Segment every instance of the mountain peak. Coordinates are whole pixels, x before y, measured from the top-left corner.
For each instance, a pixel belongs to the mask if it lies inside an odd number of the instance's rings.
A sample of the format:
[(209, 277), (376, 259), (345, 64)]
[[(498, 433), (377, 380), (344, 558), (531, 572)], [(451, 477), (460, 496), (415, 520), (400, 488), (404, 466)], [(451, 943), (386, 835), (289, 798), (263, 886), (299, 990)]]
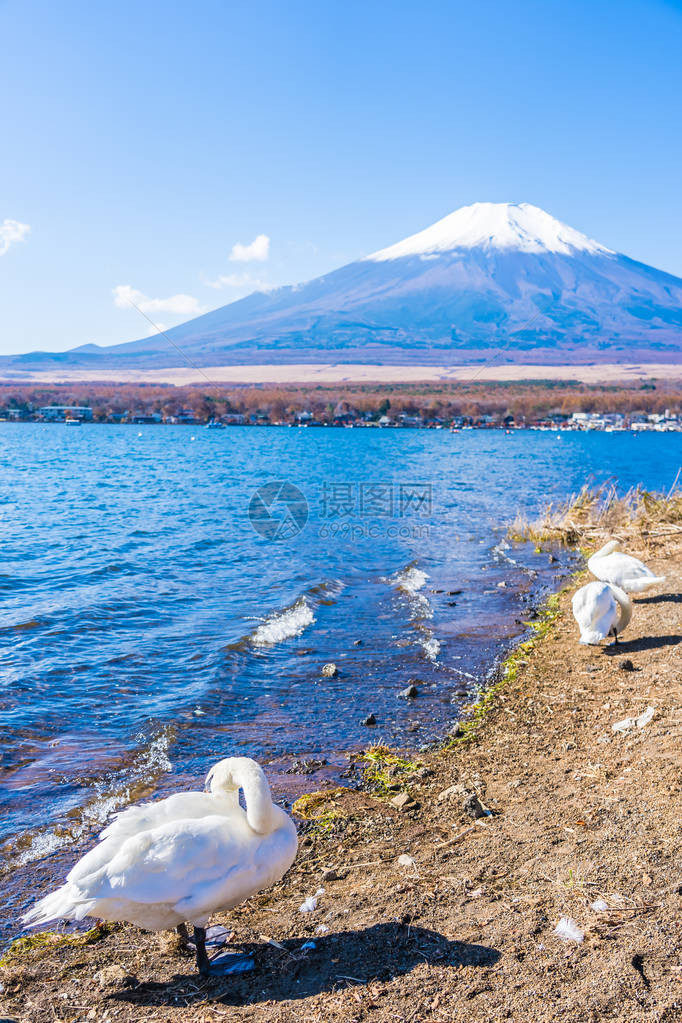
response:
[(610, 250), (578, 231), (559, 221), (538, 207), (527, 203), (494, 203), (480, 202), (459, 209), (422, 231), (365, 258), (371, 261), (380, 262), (417, 255), (435, 255), (452, 250), (477, 248), (492, 249), (513, 249), (525, 252), (552, 252), (566, 255), (579, 251), (591, 253), (612, 254)]

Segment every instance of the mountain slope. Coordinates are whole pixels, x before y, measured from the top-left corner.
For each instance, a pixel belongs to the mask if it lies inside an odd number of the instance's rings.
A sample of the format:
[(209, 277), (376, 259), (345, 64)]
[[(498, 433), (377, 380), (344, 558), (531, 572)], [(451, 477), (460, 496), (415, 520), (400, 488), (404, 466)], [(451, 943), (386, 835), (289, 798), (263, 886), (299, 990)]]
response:
[[(489, 359), (494, 348), (502, 361), (558, 364), (573, 361), (682, 361), (682, 280), (610, 250), (530, 204), (479, 203), (458, 210), (414, 236), (305, 284), (256, 293), (172, 329), (167, 334), (196, 365), (284, 362), (468, 363)], [(157, 336), (104, 349), (90, 346), (59, 355), (30, 355), (13, 361), (17, 364), (54, 362), (75, 367), (171, 366), (181, 363), (178, 353), (165, 339)]]

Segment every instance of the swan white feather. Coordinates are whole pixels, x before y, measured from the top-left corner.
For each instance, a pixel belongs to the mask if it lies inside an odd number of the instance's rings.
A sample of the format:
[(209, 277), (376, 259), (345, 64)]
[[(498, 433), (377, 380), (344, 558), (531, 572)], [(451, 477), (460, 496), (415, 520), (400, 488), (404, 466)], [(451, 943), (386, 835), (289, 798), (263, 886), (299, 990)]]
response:
[(634, 593), (642, 592), (655, 585), (664, 582), (665, 578), (657, 576), (638, 559), (621, 551), (619, 541), (613, 539), (593, 555), (588, 561), (588, 568), (596, 578), (602, 581), (614, 584), (627, 592)]
[(610, 635), (616, 637), (628, 626), (632, 612), (632, 606), (629, 596), (617, 586), (602, 582), (590, 582), (577, 590), (572, 599), (573, 614), (580, 628), (580, 643), (590, 645), (597, 644)]
[[(125, 920), (152, 931), (169, 928), (188, 922), (203, 928), (213, 912), (230, 909), (280, 879), (292, 863), (297, 851), (296, 827), (288, 816), (272, 802), (267, 780), (260, 766), (246, 757), (224, 759), (214, 766), (205, 780), (210, 792), (180, 793), (163, 800), (125, 810), (101, 833), (99, 843), (72, 868), (64, 885), (38, 902), (23, 918), (25, 924), (40, 924), (57, 918), (80, 919), (89, 915), (106, 920)], [(239, 804), (239, 788), (244, 792), (246, 811)]]

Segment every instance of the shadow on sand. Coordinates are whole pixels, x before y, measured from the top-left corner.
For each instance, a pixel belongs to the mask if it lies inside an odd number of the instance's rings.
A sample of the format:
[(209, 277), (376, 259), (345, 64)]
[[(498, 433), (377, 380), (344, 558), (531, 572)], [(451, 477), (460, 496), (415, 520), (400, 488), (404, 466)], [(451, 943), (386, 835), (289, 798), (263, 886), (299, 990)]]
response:
[(144, 982), (111, 995), (110, 999), (147, 1006), (184, 1005), (210, 997), (225, 1004), (237, 1005), (270, 1001), (294, 1000), (374, 980), (384, 981), (407, 973), (423, 962), (453, 967), (464, 966), (490, 967), (500, 959), (500, 952), (486, 946), (453, 941), (434, 931), (395, 922), (378, 924), (364, 930), (341, 932), (315, 938), (316, 948), (306, 952), (300, 951), (305, 938), (283, 942), (286, 952), (265, 944), (239, 943), (239, 949), (255, 956), (256, 968), (253, 972), (220, 979), (203, 980), (195, 973), (176, 975), (169, 982)]
[(682, 641), (682, 635), (675, 634), (647, 637), (628, 641), (619, 640), (617, 645), (612, 644), (604, 649), (604, 653), (608, 656), (617, 656), (634, 652), (650, 650), (658, 648), (677, 645)]
[(636, 604), (653, 604), (676, 603), (682, 603), (682, 593), (672, 593), (668, 594), (661, 594), (645, 597), (637, 597), (635, 603)]

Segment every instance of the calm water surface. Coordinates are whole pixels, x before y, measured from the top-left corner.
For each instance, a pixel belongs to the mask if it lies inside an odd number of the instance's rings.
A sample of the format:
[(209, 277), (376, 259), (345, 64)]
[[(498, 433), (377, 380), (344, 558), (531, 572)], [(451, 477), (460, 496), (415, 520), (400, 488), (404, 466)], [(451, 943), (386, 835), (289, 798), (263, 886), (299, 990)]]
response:
[[(444, 733), (468, 689), (484, 678), (558, 569), (527, 546), (509, 548), (502, 527), (520, 510), (533, 514), (550, 499), (567, 497), (592, 476), (598, 482), (615, 475), (621, 490), (639, 482), (652, 489), (670, 487), (682, 459), (680, 435), (584, 434), (362, 430), (82, 426), (0, 424), (0, 597), (0, 741), (3, 916), (6, 926), (33, 897), (26, 884), (50, 884), (109, 813), (132, 799), (196, 784), (214, 760), (231, 753), (256, 755), (285, 787), (284, 771), (296, 757), (324, 757), (341, 766), (344, 752), (376, 738), (420, 745)], [(290, 481), (304, 496), (298, 501), (261, 506), (284, 538), (273, 541), (257, 532), (248, 514), (255, 490), (273, 480)], [(409, 680), (417, 681), (421, 695), (412, 702), (398, 696)], [(337, 678), (320, 678), (326, 661), (338, 664)], [(371, 710), (379, 724), (371, 731), (360, 722)]]

